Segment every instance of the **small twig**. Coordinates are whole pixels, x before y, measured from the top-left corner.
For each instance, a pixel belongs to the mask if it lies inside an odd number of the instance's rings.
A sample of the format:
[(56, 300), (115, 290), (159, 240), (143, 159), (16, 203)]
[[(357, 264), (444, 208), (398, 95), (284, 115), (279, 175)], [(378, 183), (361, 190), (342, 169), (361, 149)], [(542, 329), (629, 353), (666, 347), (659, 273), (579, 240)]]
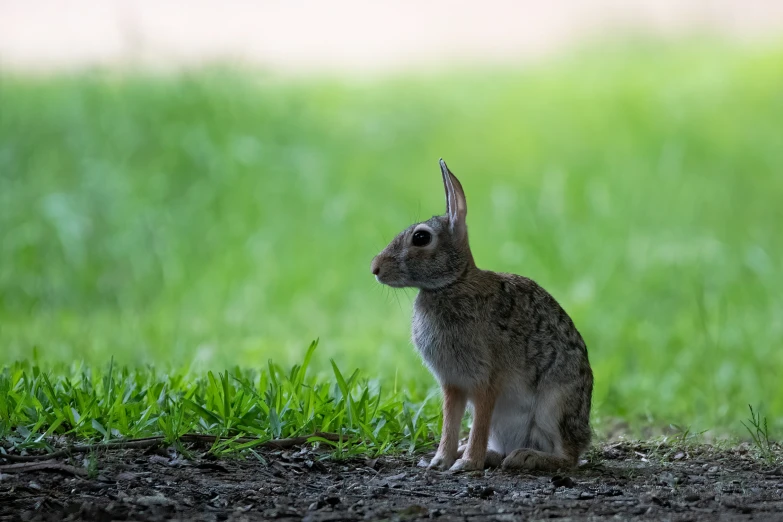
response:
[(41, 461), (43, 462), (28, 462), (5, 465), (0, 465), (0, 472), (7, 473), (21, 473), (33, 471), (57, 471), (64, 472), (78, 476), (86, 476), (88, 471), (76, 467), (57, 462)]
[(404, 493), (413, 496), (432, 498), (442, 501), (447, 502), (453, 500), (451, 497), (446, 497), (442, 495), (435, 494), (424, 492), (425, 491), (408, 490), (400, 488), (389, 488), (387, 493)]
[[(136, 449), (153, 447), (160, 444), (164, 441), (164, 437), (158, 436), (115, 442), (90, 444), (86, 445), (77, 445), (47, 454), (22, 456), (16, 455), (0, 454), (0, 459), (5, 459), (14, 462), (30, 462), (60, 458), (82, 453), (88, 453), (99, 450), (126, 449)], [(298, 437), (271, 440), (260, 443), (255, 447), (283, 449), (305, 444), (310, 438), (316, 437), (335, 442), (341, 439), (340, 434), (316, 432), (312, 434)], [(179, 441), (186, 442), (213, 444), (218, 441), (230, 440), (236, 443), (244, 443), (253, 442), (260, 439), (244, 437), (235, 439), (228, 437), (222, 437), (203, 434), (188, 433), (179, 437)]]
[(494, 512), (485, 512), (465, 513), (461, 515), (466, 518), (479, 517), (486, 518), (484, 517), (499, 516), (519, 515), (515, 512), (503, 511), (496, 511)]
[[(305, 444), (310, 438), (317, 437), (330, 441), (335, 442), (340, 440), (341, 436), (337, 434), (331, 433), (316, 432), (308, 435), (297, 437), (281, 439), (275, 439), (259, 443), (256, 447), (264, 448), (287, 449), (291, 447)], [(201, 434), (183, 434), (179, 440), (185, 442), (213, 443), (217, 441), (226, 440), (230, 440), (236, 443), (247, 443), (260, 440), (255, 438), (244, 437), (233, 439), (229, 437), (219, 437), (211, 435)]]
[[(333, 442), (338, 442), (346, 437), (333, 433), (317, 432), (312, 434), (303, 436), (283, 439), (270, 440), (259, 445), (260, 447), (284, 449), (305, 444), (310, 438), (317, 437)], [(256, 439), (250, 439), (244, 442), (252, 441)]]
[(158, 445), (162, 442), (163, 437), (156, 437), (152, 438), (136, 439), (133, 440), (85, 445), (77, 445), (50, 453), (38, 455), (19, 455), (1, 454), (0, 459), (5, 459), (14, 462), (32, 462), (44, 460), (50, 460), (70, 456), (75, 454), (86, 453), (102, 449), (117, 449), (146, 448)]

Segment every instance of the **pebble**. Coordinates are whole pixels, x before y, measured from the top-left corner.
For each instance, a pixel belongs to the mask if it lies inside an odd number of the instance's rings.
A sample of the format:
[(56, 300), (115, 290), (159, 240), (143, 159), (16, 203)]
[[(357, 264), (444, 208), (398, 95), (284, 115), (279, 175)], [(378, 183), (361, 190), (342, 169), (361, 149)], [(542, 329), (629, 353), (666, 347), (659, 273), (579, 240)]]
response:
[(488, 486), (482, 489), (479, 494), (479, 497), (483, 499), (487, 499), (491, 497), (495, 494), (495, 492), (494, 488)]
[(142, 506), (164, 506), (172, 504), (171, 500), (164, 496), (159, 494), (160, 495), (146, 496), (142, 496), (135, 499), (135, 503)]
[(574, 481), (570, 477), (564, 476), (566, 477), (556, 475), (556, 476), (552, 477), (551, 481), (555, 488), (562, 487), (568, 488), (572, 488), (576, 485)]

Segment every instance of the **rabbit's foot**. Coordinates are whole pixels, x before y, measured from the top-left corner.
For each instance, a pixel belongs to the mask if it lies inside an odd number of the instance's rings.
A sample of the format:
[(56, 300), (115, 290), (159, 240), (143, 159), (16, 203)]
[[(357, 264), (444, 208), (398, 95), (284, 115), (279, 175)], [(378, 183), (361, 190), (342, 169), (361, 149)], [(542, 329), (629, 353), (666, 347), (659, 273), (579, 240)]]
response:
[[(483, 468), (496, 468), (500, 467), (503, 460), (503, 455), (496, 451), (488, 449), (484, 462)], [(460, 461), (465, 462), (471, 462), (461, 458), (464, 454), (465, 446), (461, 446), (458, 451), (458, 459), (450, 469), (450, 471), (469, 471), (481, 469), (477, 467), (468, 466), (465, 464), (461, 464)], [(460, 466), (457, 470), (458, 462)]]
[(484, 466), (483, 463), (472, 460), (462, 458), (458, 458), (450, 468), (449, 471), (456, 472), (464, 472), (482, 470)]
[(432, 469), (444, 471), (450, 469), (456, 460), (456, 456), (451, 457), (438, 453), (433, 458), (430, 462), (428, 469)]
[(507, 456), (502, 462), (502, 469), (518, 469), (537, 470), (554, 471), (560, 469), (567, 469), (572, 467), (572, 463), (566, 459), (559, 456), (530, 449), (517, 449)]

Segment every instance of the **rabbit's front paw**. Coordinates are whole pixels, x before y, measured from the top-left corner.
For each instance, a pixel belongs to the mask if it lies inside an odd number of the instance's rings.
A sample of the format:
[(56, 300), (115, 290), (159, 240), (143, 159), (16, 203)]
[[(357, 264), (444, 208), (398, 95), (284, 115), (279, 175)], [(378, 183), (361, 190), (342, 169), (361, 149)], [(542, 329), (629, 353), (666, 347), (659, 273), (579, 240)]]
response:
[(449, 469), (453, 472), (463, 472), (481, 470), (484, 468), (483, 463), (481, 463), (471, 460), (460, 458), (455, 461), (453, 465)]
[(436, 454), (431, 461), (427, 469), (434, 469), (444, 471), (450, 469), (455, 461), (455, 457), (449, 457), (445, 455), (440, 454)]

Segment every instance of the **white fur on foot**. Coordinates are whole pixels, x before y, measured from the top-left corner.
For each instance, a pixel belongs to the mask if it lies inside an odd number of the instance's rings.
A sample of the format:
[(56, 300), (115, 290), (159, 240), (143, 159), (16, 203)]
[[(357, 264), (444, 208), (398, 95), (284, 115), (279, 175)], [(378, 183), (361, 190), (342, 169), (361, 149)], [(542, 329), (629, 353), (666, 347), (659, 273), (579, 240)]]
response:
[(451, 468), (455, 461), (455, 457), (449, 457), (444, 455), (436, 454), (431, 461), (427, 469), (434, 469), (443, 471), (447, 470)]
[(450, 471), (455, 472), (463, 472), (481, 470), (483, 469), (483, 465), (471, 460), (461, 458), (456, 460), (452, 466), (451, 465)]

